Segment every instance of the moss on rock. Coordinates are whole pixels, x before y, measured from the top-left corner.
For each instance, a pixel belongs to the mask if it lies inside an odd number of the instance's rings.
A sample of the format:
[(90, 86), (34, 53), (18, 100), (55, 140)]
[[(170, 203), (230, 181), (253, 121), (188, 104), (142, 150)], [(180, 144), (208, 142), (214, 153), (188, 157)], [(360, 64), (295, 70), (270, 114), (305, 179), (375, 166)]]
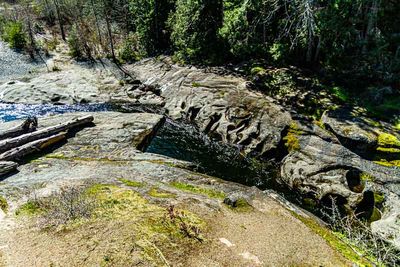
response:
[(124, 185), (132, 187), (143, 187), (145, 184), (141, 182), (134, 181), (122, 178), (117, 179), (124, 184)]
[(400, 140), (395, 136), (391, 134), (385, 133), (380, 133), (378, 136), (377, 141), (378, 139), (378, 145), (382, 147), (400, 147)]
[(152, 187), (148, 192), (149, 196), (156, 198), (176, 198), (176, 194), (171, 193), (166, 191), (160, 190), (160, 189), (156, 187)]
[(285, 142), (285, 146), (287, 147), (288, 151), (295, 151), (300, 150), (300, 145), (299, 141), (298, 136), (302, 134), (302, 132), (299, 128), (296, 122), (292, 122), (289, 127), (288, 133), (287, 134), (283, 139)]
[(2, 196), (0, 196), (0, 209), (4, 211), (5, 212), (7, 212), (9, 207), (7, 200)]
[(193, 193), (205, 195), (211, 198), (213, 198), (224, 199), (226, 196), (227, 195), (223, 192), (212, 189), (201, 187), (195, 186), (190, 184), (178, 182), (171, 182), (170, 185), (180, 190), (191, 192)]

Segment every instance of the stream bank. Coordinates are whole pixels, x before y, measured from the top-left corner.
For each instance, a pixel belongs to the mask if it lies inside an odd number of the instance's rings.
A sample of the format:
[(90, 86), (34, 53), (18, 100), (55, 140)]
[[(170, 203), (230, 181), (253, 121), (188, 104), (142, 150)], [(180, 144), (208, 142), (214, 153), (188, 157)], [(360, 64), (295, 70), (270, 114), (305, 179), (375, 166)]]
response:
[[(124, 81), (117, 80), (110, 70), (66, 63), (60, 64), (57, 72), (41, 74), (29, 79), (17, 79), (1, 85), (4, 99), (9, 102), (66, 104), (111, 102), (119, 104), (134, 105), (143, 109), (158, 109), (165, 115), (176, 120), (184, 120), (193, 124), (202, 132), (229, 145), (227, 146), (212, 142), (203, 135), (189, 127), (179, 130), (180, 124), (160, 129), (164, 135), (155, 138), (148, 151), (166, 154), (179, 158), (187, 157), (196, 163), (201, 162), (200, 171), (209, 172), (237, 182), (264, 187), (270, 187), (270, 181), (276, 179), (295, 192), (300, 193), (318, 202), (331, 194), (339, 194), (356, 209), (358, 204), (363, 201), (364, 192), (373, 190), (379, 192), (372, 180), (358, 192), (353, 192), (346, 182), (347, 172), (361, 164), (367, 170), (373, 169), (376, 173), (377, 179), (382, 180), (387, 169), (367, 161), (362, 161), (358, 155), (344, 148), (334, 134), (315, 123), (305, 120), (282, 107), (272, 98), (248, 89), (246, 79), (209, 73), (201, 69), (183, 67), (172, 64), (169, 58), (159, 60), (149, 59), (127, 67), (137, 80), (128, 79)], [(213, 188), (221, 184), (221, 190), (235, 183), (216, 183), (213, 177), (202, 180), (203, 175), (196, 172), (194, 179), (184, 180), (186, 176), (191, 177), (196, 166), (162, 156), (125, 149), (118, 151), (116, 158), (112, 159), (113, 150), (108, 151), (106, 158), (92, 157), (92, 153), (100, 153), (97, 146), (86, 148), (82, 145), (77, 147), (71, 146), (66, 148), (71, 155), (67, 157), (64, 152), (57, 154), (48, 162), (24, 165), (28, 172), (6, 180), (11, 183), (16, 178), (19, 186), (23, 186), (25, 177), (36, 177), (28, 180), (41, 183), (52, 179), (55, 173), (61, 177), (60, 183), (68, 183), (69, 177), (84, 178), (95, 181), (100, 173), (102, 183), (115, 173), (127, 173), (125, 179), (136, 181), (155, 171), (156, 164), (165, 165), (173, 170), (165, 174), (164, 167), (158, 178), (151, 177), (147, 182), (154, 186), (160, 187), (172, 177), (191, 185), (196, 181), (201, 187), (209, 185)], [(398, 215), (389, 196), (396, 190), (384, 186), (384, 205), (389, 208), (379, 222), (389, 222), (384, 228), (383, 236), (391, 234), (393, 229), (392, 219)], [(253, 172), (253, 165), (277, 156), (284, 156), (285, 169), (281, 169), (282, 175), (274, 175), (268, 164)], [(119, 157), (132, 157), (147, 158), (146, 163), (134, 161), (135, 170), (130, 169), (126, 171), (112, 168), (114, 162), (122, 163)], [(135, 114), (117, 115), (124, 119), (117, 128), (122, 129), (132, 127), (135, 137), (138, 124), (129, 120), (140, 117)], [(41, 167), (51, 171), (49, 175), (35, 175), (30, 173), (40, 172)], [(183, 142), (183, 151), (173, 151), (174, 146)], [(271, 203), (263, 203), (258, 211), (264, 212)], [(102, 142), (108, 142), (108, 137), (94, 135)], [(83, 172), (74, 174), (75, 168), (82, 168)], [(73, 172), (59, 173), (62, 169), (71, 169)], [(218, 160), (205, 156), (211, 152)], [(153, 185), (151, 178), (163, 184)], [(111, 164), (103, 164), (110, 160), (108, 153), (111, 153)], [(58, 164), (53, 165), (55, 159), (61, 160)], [(392, 178), (396, 182), (396, 169)], [(150, 159), (151, 169), (146, 168)], [(112, 178), (114, 184), (120, 178)], [(161, 187), (169, 192), (170, 187)], [(244, 178), (241, 173), (250, 174)], [(175, 137), (170, 146), (171, 137)], [(245, 165), (245, 169), (237, 168)], [(204, 199), (197, 200), (200, 204)], [(258, 159), (253, 162), (250, 158)], [(82, 162), (87, 166), (81, 167)], [(228, 153), (221, 156), (221, 152)], [(231, 167), (229, 172), (227, 166)]]

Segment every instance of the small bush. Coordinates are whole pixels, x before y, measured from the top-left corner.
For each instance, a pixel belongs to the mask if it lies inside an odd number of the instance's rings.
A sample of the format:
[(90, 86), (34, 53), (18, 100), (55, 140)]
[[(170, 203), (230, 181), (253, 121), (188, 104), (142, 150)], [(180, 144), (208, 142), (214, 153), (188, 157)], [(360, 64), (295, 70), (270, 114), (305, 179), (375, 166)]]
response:
[(83, 49), (81, 43), (76, 25), (74, 25), (67, 39), (67, 41), (69, 49), (69, 55), (74, 58), (78, 58), (82, 57), (82, 53)]
[(27, 40), (26, 34), (24, 31), (23, 26), (21, 22), (9, 22), (4, 25), (2, 38), (8, 43), (9, 43), (10, 47), (17, 49), (21, 49), (25, 48), (26, 44), (26, 38)]
[(120, 61), (124, 63), (127, 63), (137, 61), (141, 59), (140, 51), (139, 53), (140, 48), (138, 39), (136, 35), (134, 34), (130, 34), (122, 43), (118, 49), (117, 52), (117, 56)]
[(87, 193), (85, 187), (72, 186), (61, 189), (61, 192), (56, 192), (45, 198), (31, 200), (19, 207), (15, 214), (18, 215), (38, 216), (39, 225), (43, 228), (57, 227), (79, 219), (86, 219), (91, 217), (93, 211), (96, 206), (95, 198)]

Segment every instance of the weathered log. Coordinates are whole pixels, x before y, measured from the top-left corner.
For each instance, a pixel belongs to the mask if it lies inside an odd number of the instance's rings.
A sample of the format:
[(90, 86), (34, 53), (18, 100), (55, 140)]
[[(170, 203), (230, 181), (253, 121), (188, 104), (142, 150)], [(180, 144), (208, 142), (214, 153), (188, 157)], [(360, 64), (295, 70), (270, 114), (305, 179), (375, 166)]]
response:
[(0, 140), (6, 139), (7, 138), (11, 138), (19, 136), (23, 134), (35, 131), (37, 126), (37, 118), (35, 117), (30, 117), (26, 119), (22, 122), (22, 123), (14, 127), (9, 129), (2, 132), (0, 132)]
[(66, 132), (62, 132), (51, 136), (28, 143), (16, 148), (14, 148), (5, 152), (0, 155), (0, 162), (2, 161), (6, 161), (19, 160), (28, 155), (33, 153), (42, 151), (42, 150), (59, 142), (65, 139), (66, 137)]
[(7, 174), (16, 170), (18, 166), (18, 164), (14, 162), (6, 161), (1, 161), (0, 164), (0, 176), (3, 175)]
[(45, 138), (51, 136), (60, 132), (63, 132), (93, 122), (94, 118), (90, 115), (71, 120), (64, 123), (60, 123), (60, 124), (41, 129), (31, 133), (27, 133), (16, 137), (7, 139), (0, 141), (0, 154), (6, 151), (23, 145), (36, 140)]

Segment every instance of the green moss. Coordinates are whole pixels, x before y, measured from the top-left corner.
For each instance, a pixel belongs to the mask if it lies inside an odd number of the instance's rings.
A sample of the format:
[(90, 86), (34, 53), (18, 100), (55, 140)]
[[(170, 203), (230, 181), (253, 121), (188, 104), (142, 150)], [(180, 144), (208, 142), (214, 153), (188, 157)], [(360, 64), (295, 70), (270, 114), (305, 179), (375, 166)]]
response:
[(307, 207), (313, 209), (317, 206), (317, 202), (313, 199), (311, 198), (304, 198), (303, 200), (303, 204)]
[(143, 187), (145, 184), (144, 183), (130, 180), (121, 178), (118, 179), (118, 180), (127, 186), (134, 187)]
[(397, 121), (394, 125), (395, 129), (400, 130), (400, 121)]
[(400, 147), (400, 140), (395, 136), (391, 134), (385, 133), (380, 133), (378, 137), (378, 145), (382, 147)]
[(130, 161), (126, 160), (114, 160), (107, 158), (96, 158), (84, 157), (70, 156), (66, 156), (62, 153), (57, 153), (55, 154), (50, 154), (45, 156), (46, 158), (51, 159), (56, 159), (73, 161), (77, 161), (96, 162), (102, 162), (115, 164), (126, 163)]
[(192, 85), (192, 87), (199, 88), (197, 87), (201, 87), (201, 84), (197, 82), (193, 82)]
[[(94, 193), (100, 204), (97, 209), (95, 215), (94, 220), (107, 220), (114, 221), (118, 220), (119, 227), (124, 228), (129, 228), (129, 232), (135, 233), (134, 235), (133, 246), (141, 248), (141, 253), (144, 260), (152, 263), (151, 266), (165, 266), (167, 262), (163, 254), (167, 251), (171, 251), (186, 250), (193, 242), (204, 241), (202, 234), (203, 230), (206, 226), (205, 222), (195, 214), (188, 211), (171, 207), (167, 209), (157, 205), (152, 204), (136, 192), (132, 190), (112, 185), (99, 185), (95, 185), (88, 189), (88, 192)], [(113, 235), (113, 239), (123, 238), (123, 242), (126, 242), (126, 236), (119, 237)]]
[(171, 182), (170, 185), (180, 190), (186, 191), (198, 194), (200, 194), (208, 196), (212, 198), (224, 199), (226, 196), (226, 194), (224, 192), (218, 191), (212, 189), (200, 187), (189, 184), (178, 182)]
[(350, 101), (348, 100), (350, 99), (349, 95), (345, 89), (341, 87), (336, 86), (331, 88), (330, 87), (330, 92), (334, 95), (339, 99), (344, 102)]
[(344, 240), (348, 241), (341, 233), (333, 232), (327, 228), (322, 226), (310, 218), (306, 218), (299, 215), (293, 212), (291, 213), (308, 227), (327, 241), (330, 246), (338, 251), (347, 259), (359, 266), (374, 266), (369, 260), (361, 256), (364, 253), (357, 253), (361, 250), (356, 246), (344, 241)]
[(375, 204), (381, 204), (383, 203), (385, 199), (385, 195), (383, 193), (375, 192), (374, 193), (374, 200)]
[(233, 206), (229, 205), (227, 205), (230, 209), (236, 212), (247, 212), (252, 211), (254, 210), (252, 206), (248, 203), (246, 199), (242, 198), (239, 198), (234, 204)]
[(372, 175), (368, 173), (364, 172), (363, 171), (360, 175), (361, 182), (362, 181), (368, 181), (373, 182), (375, 179), (376, 178)]
[(160, 191), (160, 189), (154, 187), (150, 189), (148, 193), (151, 197), (160, 198), (176, 198), (176, 194), (170, 193), (166, 191)]
[(253, 67), (250, 72), (251, 72), (251, 75), (255, 75), (265, 72), (265, 69), (263, 67), (255, 66), (257, 67)]
[(31, 216), (36, 215), (42, 212), (43, 211), (37, 201), (29, 201), (19, 207), (16, 211), (16, 215), (20, 215)]
[(377, 150), (378, 151), (386, 153), (400, 153), (400, 148), (390, 148), (382, 147), (378, 147)]
[(368, 221), (371, 223), (375, 221), (377, 221), (381, 219), (381, 212), (376, 208), (374, 208), (371, 216)]
[(0, 196), (0, 209), (4, 211), (5, 212), (7, 212), (9, 207), (7, 200), (2, 196)]
[(302, 134), (302, 132), (299, 128), (296, 122), (292, 122), (289, 127), (289, 129), (288, 133), (283, 139), (285, 142), (285, 146), (287, 147), (288, 151), (295, 151), (300, 150), (300, 145), (299, 141), (298, 136)]
[(388, 160), (382, 159), (378, 161), (373, 161), (377, 164), (388, 167), (400, 167), (400, 160), (386, 161)]

